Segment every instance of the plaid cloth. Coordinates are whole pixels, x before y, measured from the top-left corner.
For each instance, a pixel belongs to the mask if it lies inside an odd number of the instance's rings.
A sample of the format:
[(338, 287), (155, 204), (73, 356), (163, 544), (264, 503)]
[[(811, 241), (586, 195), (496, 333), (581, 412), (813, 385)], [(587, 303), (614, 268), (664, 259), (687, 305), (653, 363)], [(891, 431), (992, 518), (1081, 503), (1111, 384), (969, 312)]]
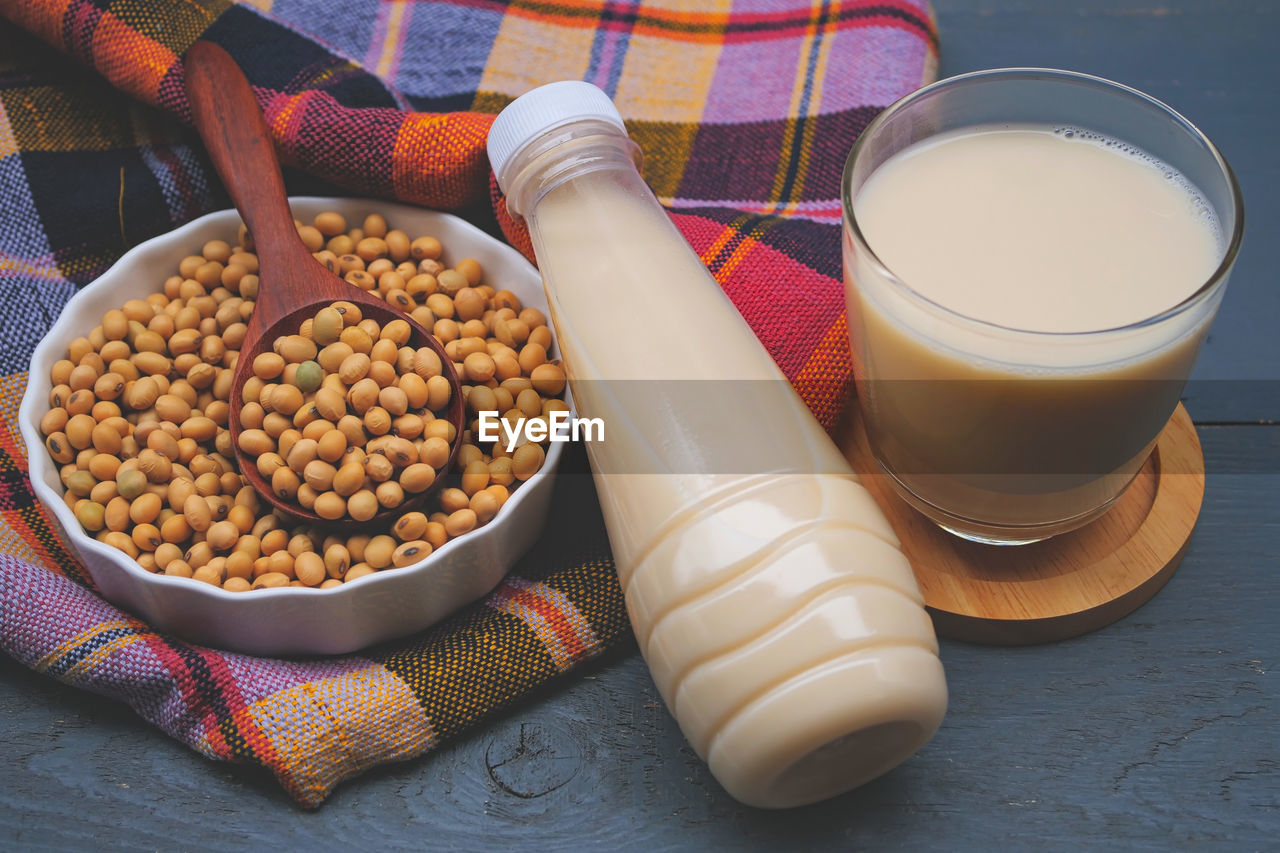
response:
[[(927, 0), (720, 0), (717, 4), (580, 0), (409, 2), (366, 0), (184, 0), (0, 0), (0, 102), (0, 586), (0, 647), (16, 659), (67, 683), (127, 702), (142, 716), (208, 757), (264, 765), (303, 806), (316, 807), (337, 783), (381, 762), (419, 756), (495, 709), (628, 637), (624, 608), (588, 477), (563, 477), (550, 527), (536, 549), (490, 597), (424, 635), (348, 657), (305, 661), (267, 660), (202, 648), (162, 635), (101, 600), (33, 497), (15, 419), (31, 351), (72, 293), (104, 271), (126, 248), (228, 202), (185, 118), (180, 56), (197, 37), (221, 43), (241, 65), (255, 86), (284, 159), (290, 191), (380, 196), (467, 213), (530, 252), (527, 236), (497, 201), (483, 148), (492, 113), (533, 86), (558, 79), (587, 79), (611, 93), (645, 155), (645, 175), (683, 232), (819, 418), (832, 427), (850, 382), (840, 279), (838, 182), (848, 146), (879, 109), (933, 77), (937, 36)], [(580, 452), (567, 465), (586, 471)]]

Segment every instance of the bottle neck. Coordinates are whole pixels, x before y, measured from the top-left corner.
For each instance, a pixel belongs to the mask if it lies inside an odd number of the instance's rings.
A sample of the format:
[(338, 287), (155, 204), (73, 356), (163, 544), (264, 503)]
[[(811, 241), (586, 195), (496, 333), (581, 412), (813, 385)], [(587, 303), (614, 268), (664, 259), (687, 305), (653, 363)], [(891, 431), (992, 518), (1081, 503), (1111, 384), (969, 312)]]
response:
[(498, 177), (507, 198), (508, 211), (515, 216), (530, 216), (543, 196), (564, 183), (589, 173), (605, 170), (630, 172), (638, 178), (641, 155), (639, 147), (614, 125), (603, 121), (584, 120), (552, 130), (532, 141), (512, 157)]

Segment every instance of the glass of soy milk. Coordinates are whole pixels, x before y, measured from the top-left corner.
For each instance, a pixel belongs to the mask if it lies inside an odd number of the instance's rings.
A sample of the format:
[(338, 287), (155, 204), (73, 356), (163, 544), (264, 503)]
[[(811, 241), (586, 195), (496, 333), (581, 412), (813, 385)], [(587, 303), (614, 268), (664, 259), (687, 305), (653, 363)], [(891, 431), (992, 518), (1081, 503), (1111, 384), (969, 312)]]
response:
[(1104, 513), (1140, 470), (1173, 411), (1225, 289), (1244, 226), (1240, 190), (1223, 156), (1197, 128), (1161, 102), (1119, 84), (1086, 75), (1047, 69), (1001, 69), (953, 77), (921, 89), (888, 108), (865, 129), (848, 157), (842, 184), (844, 273), (858, 398), (871, 449), (900, 496), (936, 523), (963, 538), (994, 544), (1026, 544), (1080, 527)]

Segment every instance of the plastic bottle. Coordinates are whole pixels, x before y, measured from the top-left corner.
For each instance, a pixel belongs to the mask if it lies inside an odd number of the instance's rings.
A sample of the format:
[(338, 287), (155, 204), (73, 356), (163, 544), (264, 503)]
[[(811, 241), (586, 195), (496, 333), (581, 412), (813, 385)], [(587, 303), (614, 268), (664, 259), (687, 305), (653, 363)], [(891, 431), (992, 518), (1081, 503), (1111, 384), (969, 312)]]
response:
[(853, 788), (901, 763), (934, 734), (946, 708), (946, 689), (934, 634), (908, 563), (881, 511), (649, 190), (635, 167), (638, 153), (608, 95), (586, 83), (561, 81), (517, 98), (496, 120), (488, 139), (490, 157), (510, 210), (528, 223), (579, 416), (602, 419), (605, 439), (586, 444), (632, 625), (657, 687), (688, 740), (729, 793), (746, 804), (778, 808), (810, 803)]

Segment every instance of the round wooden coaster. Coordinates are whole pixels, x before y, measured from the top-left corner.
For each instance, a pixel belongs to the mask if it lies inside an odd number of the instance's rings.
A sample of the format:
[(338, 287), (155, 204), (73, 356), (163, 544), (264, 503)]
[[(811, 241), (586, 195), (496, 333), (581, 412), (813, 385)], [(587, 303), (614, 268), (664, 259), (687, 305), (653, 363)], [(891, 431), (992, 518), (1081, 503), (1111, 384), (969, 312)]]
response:
[(983, 643), (1014, 645), (1056, 641), (1091, 631), (1124, 617), (1152, 597), (1173, 574), (1186, 549), (1202, 503), (1204, 488), (1204, 461), (1195, 428), (1181, 403), (1159, 437), (1155, 451), (1128, 490), (1106, 514), (1080, 530), (1023, 546), (991, 546), (971, 543), (943, 531), (896, 496), (869, 451), (855, 402), (847, 410), (836, 436), (839, 446), (887, 515), (914, 570), (938, 633), (945, 637)]

